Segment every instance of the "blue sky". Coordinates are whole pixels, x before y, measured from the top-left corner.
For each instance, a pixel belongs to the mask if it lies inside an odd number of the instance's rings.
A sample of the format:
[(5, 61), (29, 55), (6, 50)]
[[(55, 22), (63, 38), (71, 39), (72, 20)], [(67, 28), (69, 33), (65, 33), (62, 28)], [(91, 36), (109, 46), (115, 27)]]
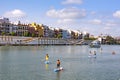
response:
[(0, 5), (1, 9), (0, 10), (0, 16), (4, 17), (8, 17), (12, 22), (20, 21), (19, 20), (24, 23), (29, 23), (34, 22), (47, 25), (51, 27), (56, 27), (65, 29), (78, 30), (83, 31), (81, 32), (86, 31), (93, 35), (100, 35), (100, 34), (116, 36), (120, 36), (119, 31), (120, 33), (120, 4), (119, 6), (120, 0), (23, 0), (1, 0)]

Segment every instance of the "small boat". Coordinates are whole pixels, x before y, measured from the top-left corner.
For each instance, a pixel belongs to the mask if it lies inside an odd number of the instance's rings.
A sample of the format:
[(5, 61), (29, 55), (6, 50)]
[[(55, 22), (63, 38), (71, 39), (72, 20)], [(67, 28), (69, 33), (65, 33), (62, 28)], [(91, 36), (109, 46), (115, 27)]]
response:
[(54, 72), (58, 72), (63, 70), (63, 67), (59, 67), (61, 68), (56, 68), (55, 67)]
[(100, 48), (101, 46), (100, 41), (96, 40), (92, 42), (91, 42), (89, 46), (92, 48)]

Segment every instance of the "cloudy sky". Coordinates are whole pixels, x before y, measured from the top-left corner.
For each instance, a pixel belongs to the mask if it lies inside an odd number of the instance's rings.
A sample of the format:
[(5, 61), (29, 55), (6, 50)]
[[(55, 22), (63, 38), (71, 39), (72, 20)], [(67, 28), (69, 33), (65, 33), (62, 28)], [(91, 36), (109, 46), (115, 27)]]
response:
[(120, 36), (120, 0), (1, 0), (0, 3), (0, 16), (3, 17), (7, 17), (11, 20), (9, 21), (15, 22), (19, 20), (24, 23), (29, 23), (34, 22), (43, 24), (47, 25), (51, 27), (56, 27), (66, 29), (77, 30), (82, 31), (86, 31), (93, 35), (98, 35), (102, 34), (116, 36)]

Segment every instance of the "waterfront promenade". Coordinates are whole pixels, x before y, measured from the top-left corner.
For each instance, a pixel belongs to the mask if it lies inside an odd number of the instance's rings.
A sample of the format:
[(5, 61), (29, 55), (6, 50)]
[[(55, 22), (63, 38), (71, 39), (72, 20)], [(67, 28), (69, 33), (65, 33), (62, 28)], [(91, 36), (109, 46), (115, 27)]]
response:
[(25, 37), (11, 36), (0, 36), (0, 45), (17, 45), (15, 46), (20, 45), (80, 45), (85, 41), (82, 39), (65, 39), (51, 38), (45, 38), (31, 37)]

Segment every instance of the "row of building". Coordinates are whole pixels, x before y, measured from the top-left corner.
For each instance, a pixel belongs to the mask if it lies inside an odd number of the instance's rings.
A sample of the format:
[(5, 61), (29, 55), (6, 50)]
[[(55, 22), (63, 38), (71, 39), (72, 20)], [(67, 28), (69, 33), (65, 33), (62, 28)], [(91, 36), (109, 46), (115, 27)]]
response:
[(74, 30), (68, 30), (57, 28), (50, 27), (46, 25), (42, 24), (30, 23), (32, 24), (22, 24), (19, 20), (18, 24), (14, 24), (9, 21), (9, 18), (0, 18), (0, 35), (5, 35), (20, 36), (24, 36), (37, 37), (41, 37), (56, 38), (71, 39), (82, 39), (84, 35), (84, 37), (89, 37), (89, 33), (87, 33), (83, 34), (82, 32)]

